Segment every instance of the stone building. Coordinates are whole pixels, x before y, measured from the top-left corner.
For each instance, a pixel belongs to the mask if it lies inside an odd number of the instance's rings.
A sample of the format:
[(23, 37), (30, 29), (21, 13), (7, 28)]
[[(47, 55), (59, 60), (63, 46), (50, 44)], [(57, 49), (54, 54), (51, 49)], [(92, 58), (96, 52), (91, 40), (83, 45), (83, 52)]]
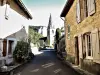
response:
[[(22, 29), (18, 32), (14, 34), (12, 34), (12, 31), (16, 30), (16, 27), (14, 26), (15, 22), (12, 26), (13, 21), (16, 21), (17, 24), (18, 21), (13, 18), (17, 15), (17, 14), (15, 15), (16, 12), (20, 15), (24, 17), (25, 18), (29, 20), (30, 19), (32, 19), (32, 16), (22, 1), (23, 0), (0, 0), (0, 67), (4, 65), (5, 65), (5, 60), (7, 64), (8, 63), (12, 61), (12, 60), (7, 60), (11, 58), (12, 59), (12, 52), (15, 46), (17, 41), (20, 39), (26, 38), (26, 31), (25, 33), (24, 29)], [(14, 13), (15, 16), (13, 17), (13, 15), (11, 14), (10, 17), (10, 19), (8, 15), (8, 10), (13, 11), (11, 12), (10, 13), (14, 12), (12, 13)], [(20, 16), (19, 17), (18, 19), (20, 19)]]
[(68, 60), (77, 65), (83, 69), (88, 71), (97, 75), (100, 75), (100, 20), (99, 22), (100, 16), (100, 0), (67, 0), (67, 1), (64, 8), (63, 8), (62, 12), (60, 16), (63, 18), (64, 18), (65, 29), (66, 35), (66, 46), (67, 56), (68, 54), (67, 58)]

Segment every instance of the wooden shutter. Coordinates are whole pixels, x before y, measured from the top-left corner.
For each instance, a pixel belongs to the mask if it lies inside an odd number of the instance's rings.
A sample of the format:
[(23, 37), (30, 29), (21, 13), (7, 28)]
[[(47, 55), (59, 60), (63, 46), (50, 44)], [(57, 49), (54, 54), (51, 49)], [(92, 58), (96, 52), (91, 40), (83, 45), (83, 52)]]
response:
[(80, 2), (81, 1), (77, 0), (76, 9), (76, 15), (77, 23), (80, 23), (81, 22), (80, 17)]
[(83, 58), (83, 53), (82, 40), (82, 35), (80, 35), (78, 36), (78, 40), (79, 52), (79, 58)]
[(85, 12), (84, 14), (85, 10), (84, 0), (80, 0), (80, 9), (81, 17), (81, 21), (83, 21), (85, 17)]
[(5, 5), (7, 2), (7, 0), (2, 0), (2, 5)]
[(92, 43), (91, 41), (92, 45), (93, 55), (93, 61), (97, 63), (100, 63), (100, 54), (99, 41), (98, 29), (96, 29), (91, 32), (91, 37)]
[(91, 15), (95, 13), (95, 0), (87, 0), (88, 11), (88, 15)]

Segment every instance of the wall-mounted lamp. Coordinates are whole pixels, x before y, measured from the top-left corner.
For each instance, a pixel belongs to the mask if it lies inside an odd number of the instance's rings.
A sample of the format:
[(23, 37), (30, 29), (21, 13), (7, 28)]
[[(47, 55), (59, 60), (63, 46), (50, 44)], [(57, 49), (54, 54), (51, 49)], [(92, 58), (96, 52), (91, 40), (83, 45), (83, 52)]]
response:
[(8, 20), (9, 16), (8, 18), (7, 11), (7, 1), (6, 3), (5, 14), (5, 19)]

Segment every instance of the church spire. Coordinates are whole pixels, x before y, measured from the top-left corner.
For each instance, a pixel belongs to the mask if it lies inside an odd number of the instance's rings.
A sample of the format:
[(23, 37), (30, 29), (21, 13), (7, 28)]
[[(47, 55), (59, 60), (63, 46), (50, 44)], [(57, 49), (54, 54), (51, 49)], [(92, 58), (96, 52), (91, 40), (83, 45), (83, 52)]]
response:
[(52, 17), (50, 12), (50, 14), (48, 26), (50, 28), (52, 28)]

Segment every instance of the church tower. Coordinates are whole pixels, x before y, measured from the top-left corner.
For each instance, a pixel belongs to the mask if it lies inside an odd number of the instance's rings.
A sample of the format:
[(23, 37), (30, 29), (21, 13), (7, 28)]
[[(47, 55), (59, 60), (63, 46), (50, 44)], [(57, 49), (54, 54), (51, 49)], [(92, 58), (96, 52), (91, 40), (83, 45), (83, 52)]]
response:
[(50, 15), (48, 24), (47, 31), (47, 35), (48, 45), (53, 46), (54, 40), (55, 31), (54, 30), (54, 26), (52, 24), (52, 17), (50, 13)]

